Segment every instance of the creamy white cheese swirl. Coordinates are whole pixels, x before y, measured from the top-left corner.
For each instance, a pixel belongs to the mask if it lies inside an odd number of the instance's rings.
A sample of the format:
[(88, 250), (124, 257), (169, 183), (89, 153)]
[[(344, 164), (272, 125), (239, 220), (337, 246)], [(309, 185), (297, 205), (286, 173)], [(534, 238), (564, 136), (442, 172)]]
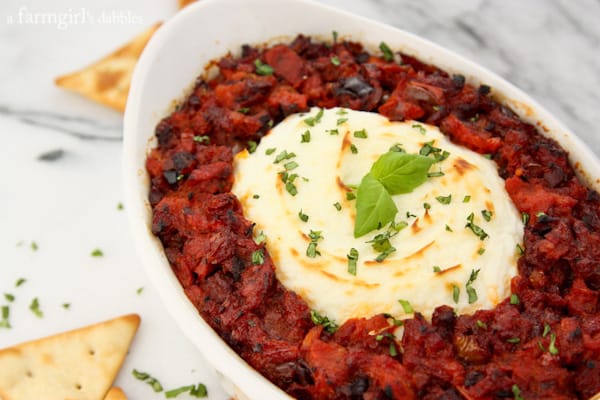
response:
[[(297, 293), (316, 311), (340, 323), (354, 317), (368, 317), (378, 313), (388, 313), (398, 318), (411, 314), (411, 309), (430, 317), (435, 307), (446, 304), (463, 313), (492, 307), (510, 294), (510, 280), (516, 273), (517, 247), (522, 241), (523, 226), (519, 215), (504, 188), (504, 182), (498, 175), (493, 162), (478, 154), (450, 142), (436, 127), (413, 121), (391, 122), (381, 115), (338, 108), (323, 110), (314, 108), (308, 113), (289, 116), (264, 137), (253, 154), (243, 151), (236, 156), (234, 192), (242, 202), (246, 217), (256, 223), (255, 232), (264, 232), (267, 238), (266, 246), (276, 266), (277, 277), (285, 287)], [(347, 193), (352, 191), (378, 158), (394, 145), (417, 155), (426, 144), (450, 153), (445, 159), (432, 165), (429, 178), (412, 192), (393, 196), (398, 212), (394, 221), (406, 226), (389, 239), (395, 249), (381, 263), (375, 260), (381, 254), (368, 242), (378, 234), (388, 232), (388, 226), (358, 238), (353, 236), (356, 213), (355, 199), (349, 199)], [(353, 247), (358, 253), (355, 275), (348, 271), (348, 255)], [(312, 241), (312, 256), (306, 255)], [(288, 186), (281, 178), (286, 171)]]

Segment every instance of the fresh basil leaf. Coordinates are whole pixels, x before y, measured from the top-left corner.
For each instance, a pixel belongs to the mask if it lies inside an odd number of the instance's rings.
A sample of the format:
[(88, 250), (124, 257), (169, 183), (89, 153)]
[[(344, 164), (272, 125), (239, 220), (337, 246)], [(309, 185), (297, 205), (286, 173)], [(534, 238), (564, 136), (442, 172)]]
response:
[(393, 220), (398, 210), (390, 194), (383, 185), (371, 173), (367, 173), (363, 178), (357, 190), (356, 201), (356, 219), (354, 229), (354, 237), (357, 238), (385, 225)]
[(415, 154), (410, 154), (395, 152), (389, 152), (382, 155), (373, 165), (371, 169), (371, 174), (393, 195), (412, 192), (417, 187), (426, 181), (428, 177), (427, 174), (429, 169), (435, 160), (431, 158)]

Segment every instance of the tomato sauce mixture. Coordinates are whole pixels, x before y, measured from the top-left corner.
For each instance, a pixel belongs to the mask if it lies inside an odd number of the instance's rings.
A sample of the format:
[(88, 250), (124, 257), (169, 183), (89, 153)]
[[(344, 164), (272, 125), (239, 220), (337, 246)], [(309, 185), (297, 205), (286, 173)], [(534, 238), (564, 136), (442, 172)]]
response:
[[(299, 399), (504, 399), (557, 399), (588, 398), (600, 391), (600, 196), (578, 180), (565, 152), (556, 142), (539, 134), (534, 126), (519, 119), (513, 111), (493, 100), (490, 87), (468, 85), (462, 75), (452, 75), (405, 54), (393, 55), (382, 45), (383, 55), (368, 54), (360, 43), (334, 40), (333, 44), (318, 43), (300, 34), (291, 43), (264, 47), (243, 46), (240, 57), (228, 55), (216, 62), (219, 72), (213, 80), (198, 79), (190, 96), (155, 128), (158, 145), (147, 157), (147, 170), (151, 178), (149, 199), (153, 209), (152, 232), (160, 238), (172, 269), (201, 315), (241, 357), (280, 388)], [(379, 113), (395, 121), (414, 119), (437, 126), (455, 142), (492, 157), (516, 207), (523, 215), (525, 224), (523, 253), (518, 262), (519, 274), (511, 280), (512, 295), (492, 310), (481, 310), (471, 315), (456, 315), (450, 306), (437, 307), (430, 322), (418, 314), (402, 322), (385, 315), (350, 320), (334, 331), (313, 323), (307, 304), (277, 280), (273, 263), (266, 251), (263, 264), (253, 265), (251, 254), (265, 245), (253, 241), (253, 222), (244, 218), (240, 202), (231, 192), (234, 153), (246, 146), (253, 147), (270, 128), (291, 113), (307, 111), (312, 106), (327, 108), (338, 106)], [(401, 340), (394, 340), (392, 333), (401, 322), (405, 331)]]

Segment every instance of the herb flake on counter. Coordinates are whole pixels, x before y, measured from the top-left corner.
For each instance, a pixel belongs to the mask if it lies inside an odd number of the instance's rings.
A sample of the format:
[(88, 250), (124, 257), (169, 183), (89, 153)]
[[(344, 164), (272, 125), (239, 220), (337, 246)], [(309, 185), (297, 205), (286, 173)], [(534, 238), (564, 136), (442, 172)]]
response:
[(26, 279), (24, 278), (19, 278), (15, 283), (15, 287), (19, 287), (23, 285), (26, 281)]
[(4, 293), (4, 295), (5, 299), (9, 302), (14, 302), (15, 298), (15, 296), (13, 294), (9, 293)]
[(3, 305), (1, 308), (1, 315), (2, 319), (0, 319), (0, 328), (2, 328), (11, 329), (12, 327), (9, 320), (10, 314), (10, 307), (7, 305)]
[(174, 398), (183, 393), (187, 392), (190, 396), (198, 398), (203, 398), (208, 396), (208, 391), (206, 387), (203, 383), (198, 383), (196, 386), (192, 385), (185, 386), (167, 391), (165, 391), (165, 398)]
[(158, 380), (147, 373), (138, 371), (135, 369), (132, 370), (132, 375), (137, 379), (141, 381), (145, 382), (152, 387), (152, 388), (155, 392), (159, 392), (163, 391), (163, 387), (162, 386)]
[(144, 287), (138, 287), (140, 288), (136, 289), (136, 293), (137, 295), (141, 295), (144, 290)]
[(101, 249), (97, 248), (93, 250), (92, 251), (90, 254), (92, 257), (103, 257), (104, 255), (103, 251)]
[(39, 318), (43, 318), (43, 312), (41, 311), (38, 298), (37, 297), (33, 299), (29, 306), (29, 308), (34, 315)]
[(30, 247), (32, 250), (33, 251), (37, 251), (39, 248), (38, 244), (34, 241), (32, 241), (30, 245)]
[(116, 208), (120, 211), (124, 209), (124, 206), (122, 202), (120, 202), (118, 203)]
[(66, 310), (70, 309), (71, 303), (63, 303), (62, 305), (62, 309), (63, 308)]

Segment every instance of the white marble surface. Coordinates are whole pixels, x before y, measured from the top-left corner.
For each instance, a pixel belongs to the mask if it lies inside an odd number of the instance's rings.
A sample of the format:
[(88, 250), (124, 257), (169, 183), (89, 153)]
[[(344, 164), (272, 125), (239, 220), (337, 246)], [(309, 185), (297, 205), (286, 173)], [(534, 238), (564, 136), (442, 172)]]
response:
[[(0, 347), (130, 312), (140, 313), (143, 323), (117, 382), (134, 399), (164, 398), (130, 375), (133, 368), (152, 373), (167, 389), (202, 381), (208, 385), (211, 400), (228, 398), (198, 352), (177, 329), (144, 275), (135, 254), (123, 211), (116, 209), (121, 199), (121, 115), (54, 87), (53, 77), (80, 67), (104, 55), (155, 21), (167, 19), (176, 12), (176, 0), (1, 0), (0, 5), (0, 255), (0, 293), (12, 293), (17, 299), (10, 304), (12, 329), (0, 329)], [(600, 3), (596, 0), (508, 0), (504, 1), (480, 0), (424, 1), (404, 0), (326, 0), (322, 2), (399, 27), (434, 41), (493, 70), (526, 91), (557, 116), (600, 156), (600, 54)], [(42, 13), (73, 16), (85, 11), (86, 21), (64, 25), (44, 21), (28, 21), (25, 14)], [(45, 317), (37, 318), (29, 311), (29, 303), (37, 296)], [(63, 153), (54, 161), (39, 160), (40, 155), (60, 149)], [(96, 259), (89, 254), (98, 247), (105, 255)], [(28, 281), (17, 289), (14, 282), (23, 276)], [(31, 248), (32, 240), (39, 246), (36, 252)], [(61, 305), (67, 302), (72, 306), (66, 311)], [(0, 296), (0, 306), (8, 303)]]

